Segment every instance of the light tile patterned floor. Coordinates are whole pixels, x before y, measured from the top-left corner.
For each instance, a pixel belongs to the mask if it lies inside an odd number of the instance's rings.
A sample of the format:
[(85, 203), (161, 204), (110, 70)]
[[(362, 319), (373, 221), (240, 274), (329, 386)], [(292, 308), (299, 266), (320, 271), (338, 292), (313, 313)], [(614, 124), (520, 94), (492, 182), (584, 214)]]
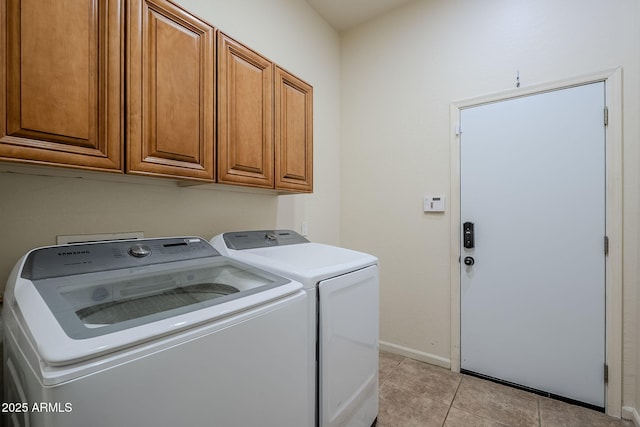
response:
[(543, 397), (516, 389), (462, 374), (386, 352), (380, 352), (380, 391), (378, 427), (503, 427), (507, 426), (540, 427), (633, 427), (633, 422), (612, 418), (598, 412)]

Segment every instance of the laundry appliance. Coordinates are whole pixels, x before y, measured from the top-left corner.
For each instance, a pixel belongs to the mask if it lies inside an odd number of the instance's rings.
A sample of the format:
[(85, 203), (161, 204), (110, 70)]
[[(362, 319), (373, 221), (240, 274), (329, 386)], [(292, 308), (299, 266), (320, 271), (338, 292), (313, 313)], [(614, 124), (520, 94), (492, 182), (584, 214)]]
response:
[(245, 427), (249, 426), (296, 427), (307, 425), (309, 396), (306, 315), (306, 295), (300, 283), (220, 255), (208, 242), (196, 237), (168, 238), (102, 242), (40, 248), (29, 252), (19, 260), (8, 281), (3, 312), (5, 337), (4, 374), (6, 425), (39, 427), (190, 426)]
[(311, 242), (296, 232), (288, 230), (251, 231), (229, 232), (214, 237), (211, 242), (220, 253), (230, 257), (301, 282), (308, 295), (307, 327), (310, 340), (308, 358), (315, 367), (309, 374), (311, 381), (315, 383), (312, 403), (316, 408), (316, 425), (323, 427), (369, 427), (376, 423), (378, 410), (378, 372), (379, 274), (377, 258), (371, 255), (343, 248)]

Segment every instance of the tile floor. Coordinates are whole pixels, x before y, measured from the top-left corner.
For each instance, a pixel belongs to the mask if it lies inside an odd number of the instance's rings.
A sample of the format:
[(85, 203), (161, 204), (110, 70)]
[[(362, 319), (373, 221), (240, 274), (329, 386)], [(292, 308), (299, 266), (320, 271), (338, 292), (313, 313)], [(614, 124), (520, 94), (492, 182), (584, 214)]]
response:
[(380, 384), (378, 427), (503, 427), (507, 426), (542, 427), (634, 427), (632, 422), (609, 417), (601, 413), (473, 377), (452, 372), (442, 368), (386, 352), (380, 352), (379, 378)]

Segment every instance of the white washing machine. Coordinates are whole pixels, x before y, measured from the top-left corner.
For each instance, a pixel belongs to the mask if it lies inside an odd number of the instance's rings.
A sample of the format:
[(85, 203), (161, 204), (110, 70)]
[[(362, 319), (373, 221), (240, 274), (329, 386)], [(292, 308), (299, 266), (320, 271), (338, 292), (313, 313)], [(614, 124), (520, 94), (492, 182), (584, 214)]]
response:
[(299, 283), (219, 255), (208, 242), (196, 237), (180, 237), (46, 247), (31, 251), (18, 262), (8, 281), (3, 312), (5, 339), (4, 373), (5, 401), (6, 425), (38, 427), (195, 426), (245, 427), (249, 426), (294, 427), (305, 426), (308, 421), (308, 378), (306, 311), (306, 294)]
[(370, 427), (376, 423), (378, 410), (378, 368), (379, 274), (376, 256), (342, 248), (310, 242), (299, 234), (288, 230), (263, 230), (224, 233), (213, 238), (210, 243), (222, 254), (301, 282), (308, 295), (308, 314), (307, 325), (311, 339), (308, 357), (317, 366), (309, 375), (316, 383), (312, 405), (316, 407), (316, 425), (323, 427)]

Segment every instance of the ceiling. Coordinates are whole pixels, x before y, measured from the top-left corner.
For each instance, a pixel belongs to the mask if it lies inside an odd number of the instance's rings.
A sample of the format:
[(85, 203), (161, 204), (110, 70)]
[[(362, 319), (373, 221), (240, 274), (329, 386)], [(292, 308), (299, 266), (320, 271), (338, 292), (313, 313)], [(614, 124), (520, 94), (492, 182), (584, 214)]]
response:
[(306, 0), (323, 18), (337, 30), (341, 31), (360, 24), (412, 0)]

